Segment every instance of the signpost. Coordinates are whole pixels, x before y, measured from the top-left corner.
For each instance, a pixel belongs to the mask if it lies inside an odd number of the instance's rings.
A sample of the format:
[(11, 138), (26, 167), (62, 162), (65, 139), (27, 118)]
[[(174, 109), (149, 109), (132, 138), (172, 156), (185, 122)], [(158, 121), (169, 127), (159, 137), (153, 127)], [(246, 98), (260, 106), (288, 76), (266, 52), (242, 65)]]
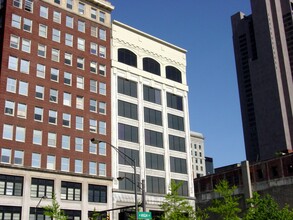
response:
[(150, 212), (138, 212), (138, 219), (146, 219), (151, 220), (152, 218), (152, 213)]

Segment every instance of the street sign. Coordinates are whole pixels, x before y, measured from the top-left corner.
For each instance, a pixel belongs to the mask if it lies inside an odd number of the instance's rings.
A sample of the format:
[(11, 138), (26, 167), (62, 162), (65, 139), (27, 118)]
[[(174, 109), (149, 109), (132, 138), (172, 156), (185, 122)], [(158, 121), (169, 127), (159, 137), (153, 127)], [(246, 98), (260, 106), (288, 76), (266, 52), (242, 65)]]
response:
[(138, 212), (138, 219), (150, 219), (151, 220), (152, 218), (152, 213), (150, 212)]

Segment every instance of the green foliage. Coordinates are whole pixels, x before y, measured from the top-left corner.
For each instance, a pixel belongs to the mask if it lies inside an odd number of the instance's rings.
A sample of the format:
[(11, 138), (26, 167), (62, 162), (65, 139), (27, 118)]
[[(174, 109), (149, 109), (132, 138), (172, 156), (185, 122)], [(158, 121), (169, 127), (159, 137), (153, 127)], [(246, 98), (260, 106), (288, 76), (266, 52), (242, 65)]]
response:
[(60, 206), (56, 199), (55, 193), (54, 195), (53, 193), (52, 204), (53, 205), (48, 205), (43, 207), (45, 211), (44, 212), (45, 216), (47, 216), (51, 217), (55, 220), (67, 220), (67, 216), (65, 215), (64, 211), (60, 209)]
[(234, 192), (236, 188), (235, 186), (231, 187), (230, 187), (228, 182), (226, 180), (222, 180), (216, 185), (215, 190), (221, 197), (222, 198), (213, 200), (212, 206), (208, 208), (208, 211), (214, 213), (220, 217), (219, 219), (226, 220), (236, 220), (240, 219), (237, 215), (242, 211), (239, 207), (239, 197), (234, 196)]

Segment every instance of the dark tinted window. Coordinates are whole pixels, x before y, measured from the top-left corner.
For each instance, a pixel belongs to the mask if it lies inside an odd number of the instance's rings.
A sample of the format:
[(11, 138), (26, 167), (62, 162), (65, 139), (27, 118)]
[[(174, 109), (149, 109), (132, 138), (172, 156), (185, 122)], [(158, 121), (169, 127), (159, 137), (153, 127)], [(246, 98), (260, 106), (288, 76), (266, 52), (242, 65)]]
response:
[(121, 116), (133, 119), (138, 119), (137, 112), (137, 106), (138, 105), (127, 102), (119, 100), (118, 101), (118, 115)]
[(183, 97), (179, 96), (169, 93), (167, 93), (167, 106), (171, 108), (178, 109), (176, 110), (181, 110), (182, 112), (183, 108), (183, 103), (182, 98)]
[(176, 68), (172, 66), (167, 66), (166, 69), (166, 78), (177, 82), (182, 83), (182, 79), (181, 72)]
[(166, 194), (165, 193), (165, 178), (151, 176), (147, 176), (147, 192), (152, 193)]
[(161, 104), (161, 90), (157, 89), (144, 85), (143, 89), (144, 95), (144, 100), (147, 101), (152, 102), (157, 104)]
[(163, 136), (161, 132), (158, 132), (150, 130), (145, 129), (145, 144), (148, 145), (162, 148), (163, 146)]
[(133, 126), (128, 125), (120, 123), (118, 125), (118, 138), (121, 140), (123, 140), (138, 143), (138, 128)]
[(160, 76), (161, 75), (160, 70), (160, 64), (155, 60), (151, 58), (145, 57), (147, 58), (143, 58), (143, 70)]
[(187, 172), (186, 159), (183, 159), (174, 157), (170, 157), (170, 160), (171, 172), (173, 172), (187, 174)]
[(107, 186), (97, 185), (95, 185), (89, 184), (88, 195), (88, 201), (90, 202), (94, 202), (107, 203)]
[(118, 61), (131, 66), (136, 67), (137, 67), (137, 56), (131, 51), (127, 49), (121, 48), (119, 49), (118, 50)]
[(144, 120), (145, 122), (157, 125), (162, 125), (162, 115), (161, 111), (159, 111), (145, 107), (144, 110)]
[(168, 114), (168, 127), (174, 129), (182, 131), (184, 131), (184, 122), (183, 117), (177, 116), (172, 114)]
[[(136, 166), (139, 167), (139, 152), (140, 151), (131, 149), (120, 147), (119, 146), (119, 151), (123, 152), (121, 153), (123, 154), (119, 154), (119, 164), (129, 165), (133, 166), (133, 164), (134, 166), (133, 161), (132, 161), (125, 156), (126, 155), (131, 158), (136, 161)], [(123, 155), (124, 153), (125, 155)]]
[(119, 93), (134, 97), (137, 97), (137, 83), (129, 80), (125, 79), (119, 77), (118, 80), (118, 93)]
[(169, 135), (169, 149), (183, 152), (187, 151), (185, 149), (185, 138), (180, 137), (172, 135)]
[(147, 152), (146, 155), (146, 167), (152, 169), (160, 170), (164, 170), (164, 156), (162, 155), (150, 153)]

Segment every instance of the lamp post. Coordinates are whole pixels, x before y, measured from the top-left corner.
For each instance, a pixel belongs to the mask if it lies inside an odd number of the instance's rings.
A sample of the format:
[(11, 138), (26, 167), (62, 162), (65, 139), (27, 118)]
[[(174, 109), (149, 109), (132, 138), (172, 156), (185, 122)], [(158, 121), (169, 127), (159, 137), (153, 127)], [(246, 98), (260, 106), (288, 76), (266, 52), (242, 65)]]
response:
[[(135, 187), (134, 191), (135, 195), (135, 214), (136, 218), (134, 219), (138, 220), (138, 210), (137, 193), (137, 189), (136, 184), (137, 186), (136, 168), (136, 161), (137, 160), (133, 159), (120, 150), (116, 147), (111, 144), (111, 143), (104, 141), (99, 140), (94, 138), (92, 138), (91, 141), (94, 144), (100, 144), (98, 143), (103, 142), (109, 145), (118, 153), (124, 157), (129, 160), (128, 163), (134, 170), (134, 179)], [(129, 162), (130, 160), (131, 162), (131, 163)]]
[(37, 220), (37, 209), (40, 204), (42, 200), (42, 199), (46, 199), (48, 197), (46, 196), (42, 196), (39, 201), (35, 208), (35, 220)]

